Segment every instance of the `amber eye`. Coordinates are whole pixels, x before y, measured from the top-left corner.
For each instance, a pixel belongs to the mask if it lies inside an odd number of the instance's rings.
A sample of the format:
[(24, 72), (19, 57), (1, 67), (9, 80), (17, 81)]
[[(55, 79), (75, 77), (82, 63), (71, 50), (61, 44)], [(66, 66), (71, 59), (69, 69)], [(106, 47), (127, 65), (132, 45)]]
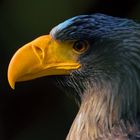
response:
[(88, 48), (88, 46), (89, 46), (87, 41), (80, 41), (82, 40), (74, 42), (73, 47), (74, 51), (78, 52), (76, 53), (81, 53), (85, 52)]

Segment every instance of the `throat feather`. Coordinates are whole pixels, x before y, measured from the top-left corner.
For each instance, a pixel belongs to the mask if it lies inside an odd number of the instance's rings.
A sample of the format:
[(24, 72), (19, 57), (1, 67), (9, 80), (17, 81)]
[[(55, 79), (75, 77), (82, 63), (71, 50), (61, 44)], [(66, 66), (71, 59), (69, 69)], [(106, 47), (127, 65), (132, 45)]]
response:
[(124, 118), (123, 118), (122, 114), (123, 108), (122, 98), (117, 93), (113, 93), (109, 90), (107, 90), (112, 88), (111, 87), (99, 89), (89, 89), (84, 93), (79, 111), (74, 121), (69, 133), (67, 137), (67, 140), (71, 140), (75, 139), (79, 140), (83, 140), (87, 139), (88, 140), (92, 139), (92, 140), (100, 138), (101, 140), (106, 138), (107, 140), (110, 137), (111, 140), (117, 135), (118, 139), (121, 135), (121, 137), (125, 137), (127, 134), (129, 130), (127, 129), (135, 127), (135, 130), (139, 131), (138, 130), (137, 126), (135, 124), (135, 120), (131, 119), (130, 120), (128, 116)]

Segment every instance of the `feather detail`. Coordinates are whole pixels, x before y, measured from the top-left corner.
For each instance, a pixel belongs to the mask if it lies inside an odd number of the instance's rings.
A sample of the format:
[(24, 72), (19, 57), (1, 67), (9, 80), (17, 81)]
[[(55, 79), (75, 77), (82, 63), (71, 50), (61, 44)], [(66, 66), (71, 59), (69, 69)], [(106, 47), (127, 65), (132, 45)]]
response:
[[(115, 112), (119, 113), (118, 108), (114, 108), (114, 110), (110, 109), (107, 104), (107, 100), (103, 100), (103, 97), (100, 97), (99, 93), (95, 93), (95, 90), (94, 93), (87, 94), (86, 92), (85, 96), (87, 97), (84, 97), (79, 111), (72, 125), (66, 140), (75, 140), (73, 139), (80, 140), (138, 140), (140, 137), (140, 132), (139, 127), (137, 122), (124, 120), (119, 118), (119, 115), (113, 113)], [(118, 101), (114, 100), (114, 105), (116, 105), (120, 107), (118, 103)], [(112, 114), (110, 119), (108, 119), (110, 114)]]

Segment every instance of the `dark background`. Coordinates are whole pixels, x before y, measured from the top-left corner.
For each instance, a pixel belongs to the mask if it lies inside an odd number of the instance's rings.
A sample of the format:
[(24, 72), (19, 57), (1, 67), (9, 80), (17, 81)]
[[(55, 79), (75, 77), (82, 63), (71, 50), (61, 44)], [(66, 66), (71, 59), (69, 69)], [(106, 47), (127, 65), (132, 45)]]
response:
[(42, 78), (35, 80), (16, 84), (16, 89), (13, 91), (8, 84), (7, 79), (7, 69), (10, 59), (16, 50), (23, 45), (28, 42), (39, 36), (44, 34), (48, 34), (52, 27), (65, 20), (73, 16), (81, 14), (90, 14), (94, 13), (99, 12), (115, 16), (130, 18), (140, 21), (140, 0), (61, 0), (57, 1), (49, 0), (1, 0), (0, 3), (0, 70), (0, 140), (64, 140), (67, 134), (71, 124), (78, 110), (78, 109), (73, 99), (69, 98), (65, 95), (57, 88), (52, 83), (49, 78)]

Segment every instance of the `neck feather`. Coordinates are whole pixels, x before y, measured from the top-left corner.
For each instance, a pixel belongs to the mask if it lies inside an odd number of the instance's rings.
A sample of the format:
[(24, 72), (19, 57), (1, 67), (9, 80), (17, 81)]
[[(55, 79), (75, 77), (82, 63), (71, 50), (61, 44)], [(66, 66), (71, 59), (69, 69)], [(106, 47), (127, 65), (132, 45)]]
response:
[[(103, 139), (107, 140), (118, 139), (124, 140), (124, 139), (128, 138), (128, 136), (132, 135), (132, 136), (139, 132), (138, 127), (137, 120), (134, 114), (135, 109), (131, 110), (128, 111), (127, 107), (124, 106), (128, 102), (124, 100), (123, 96), (116, 94), (119, 92), (116, 90), (109, 90), (112, 89), (112, 85), (107, 87), (98, 89), (94, 88), (90, 88), (84, 93), (79, 111), (74, 121), (69, 133), (67, 137), (67, 140), (74, 140), (72, 139), (81, 140), (91, 140), (98, 139), (103, 140)], [(112, 91), (114, 91), (117, 93), (112, 93)], [(126, 99), (127, 101), (127, 96)]]

